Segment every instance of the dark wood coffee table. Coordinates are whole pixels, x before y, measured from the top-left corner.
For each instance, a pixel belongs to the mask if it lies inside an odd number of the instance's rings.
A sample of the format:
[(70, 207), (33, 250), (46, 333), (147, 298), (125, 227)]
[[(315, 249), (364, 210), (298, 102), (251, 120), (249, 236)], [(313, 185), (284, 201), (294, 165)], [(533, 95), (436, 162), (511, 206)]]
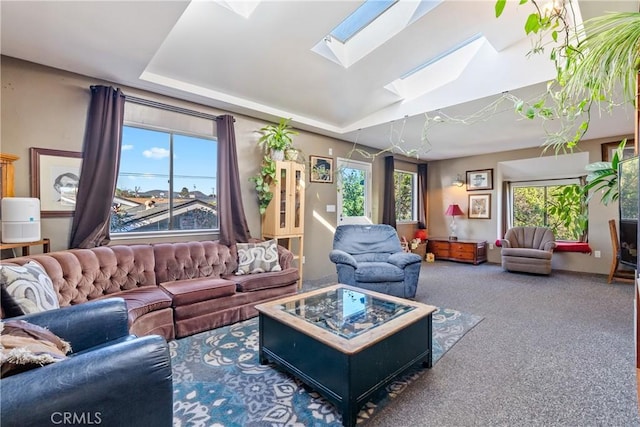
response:
[(324, 288), (283, 298), (255, 306), (259, 313), (259, 356), (261, 365), (272, 361), (320, 393), (341, 411), (344, 426), (355, 426), (359, 410), (372, 394), (392, 381), (400, 374), (421, 361), (429, 369), (432, 365), (432, 315), (436, 307), (358, 288), (338, 284)]

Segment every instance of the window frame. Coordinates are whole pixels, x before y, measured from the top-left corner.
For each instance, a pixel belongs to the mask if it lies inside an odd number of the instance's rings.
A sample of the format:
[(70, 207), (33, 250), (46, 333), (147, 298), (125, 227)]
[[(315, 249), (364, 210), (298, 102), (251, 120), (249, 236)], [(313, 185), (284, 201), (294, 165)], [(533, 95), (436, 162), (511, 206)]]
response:
[[(220, 216), (217, 201), (219, 193), (219, 184), (217, 164), (214, 169), (215, 175), (211, 178), (215, 180), (215, 192), (217, 216), (217, 225), (215, 228), (160, 230), (156, 231), (137, 231), (121, 232), (109, 230), (112, 240), (122, 240), (146, 238), (169, 237), (182, 237), (212, 235), (219, 234), (220, 226)], [(124, 120), (122, 130), (126, 127), (168, 134), (170, 155), (168, 173), (170, 182), (168, 188), (169, 194), (171, 194), (172, 183), (175, 183), (174, 168), (174, 135), (211, 141), (215, 143), (216, 155), (219, 155), (219, 146), (215, 132), (212, 132), (210, 136), (183, 130), (177, 130), (148, 123), (141, 123), (130, 120)], [(203, 119), (212, 120), (215, 127), (215, 116), (211, 116), (196, 112), (192, 112), (184, 109), (155, 103), (148, 105), (142, 100), (142, 104), (154, 108), (180, 114), (191, 115)], [(176, 207), (171, 203), (169, 203), (167, 215), (170, 217), (173, 211), (180, 208), (180, 206)], [(124, 138), (120, 144), (125, 143)], [(119, 171), (118, 178), (121, 172)]]
[[(566, 178), (533, 180), (521, 181), (515, 181), (510, 183), (509, 200), (509, 222), (513, 227), (515, 224), (515, 205), (514, 200), (516, 188), (545, 187), (544, 188), (568, 185), (576, 185), (581, 186), (581, 177), (568, 177)], [(548, 213), (545, 209), (544, 227), (549, 227), (548, 220)], [(566, 239), (557, 239), (560, 240), (570, 242), (584, 242), (579, 239), (574, 239), (570, 240)], [(587, 216), (589, 209), (588, 204), (587, 202), (584, 206)], [(584, 235), (588, 237), (588, 222), (585, 230)], [(589, 239), (585, 239), (585, 242)]]

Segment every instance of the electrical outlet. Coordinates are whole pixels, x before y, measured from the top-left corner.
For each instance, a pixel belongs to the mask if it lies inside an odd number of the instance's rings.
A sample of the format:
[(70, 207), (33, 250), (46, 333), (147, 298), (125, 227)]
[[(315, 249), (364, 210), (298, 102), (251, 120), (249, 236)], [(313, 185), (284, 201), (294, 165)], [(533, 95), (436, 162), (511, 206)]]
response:
[(302, 264), (305, 264), (305, 256), (303, 256), (302, 259)]
[(594, 251), (594, 254), (595, 258), (600, 258), (601, 256), (601, 251)]
[(329, 148), (328, 150), (328, 154), (331, 155), (332, 155), (332, 148)]
[(494, 245), (493, 243), (489, 243), (489, 249), (492, 250), (494, 249)]

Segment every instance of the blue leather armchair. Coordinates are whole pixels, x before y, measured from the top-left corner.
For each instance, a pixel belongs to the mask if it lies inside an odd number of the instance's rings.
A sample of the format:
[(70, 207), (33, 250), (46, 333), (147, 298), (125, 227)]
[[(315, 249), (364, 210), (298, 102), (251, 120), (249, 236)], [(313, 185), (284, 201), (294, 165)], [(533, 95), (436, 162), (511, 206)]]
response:
[(41, 426), (68, 423), (72, 420), (77, 424), (92, 424), (110, 426), (171, 426), (173, 417), (172, 382), (171, 366), (167, 343), (162, 337), (155, 335), (138, 338), (129, 334), (126, 305), (122, 298), (109, 298), (45, 312), (12, 318), (16, 320), (20, 319), (45, 327), (71, 344), (73, 352), (65, 360), (0, 379), (1, 397), (0, 422), (2, 426)]
[(346, 225), (338, 226), (335, 233), (333, 243), (333, 249), (330, 253), (330, 260), (336, 264), (339, 283), (350, 285), (405, 298), (415, 298), (421, 265), (421, 257), (416, 254), (403, 252), (396, 230), (388, 225), (378, 224), (376, 225)]

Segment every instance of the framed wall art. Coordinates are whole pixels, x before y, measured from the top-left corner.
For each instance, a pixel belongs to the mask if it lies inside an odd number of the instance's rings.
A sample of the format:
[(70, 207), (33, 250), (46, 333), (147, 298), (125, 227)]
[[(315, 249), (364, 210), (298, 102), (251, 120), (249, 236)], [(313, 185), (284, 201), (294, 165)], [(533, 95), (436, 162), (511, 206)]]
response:
[[(602, 162), (608, 162), (612, 161), (613, 156), (614, 152), (619, 146), (621, 141), (605, 143), (601, 145)], [(623, 151), (621, 160), (630, 158), (635, 155), (635, 144), (634, 139), (627, 139), (624, 150)]]
[(75, 199), (80, 178), (80, 171), (82, 159), (82, 153), (78, 152), (37, 148), (31, 147), (30, 152), (30, 168), (31, 178), (30, 187), (31, 197), (39, 198), (41, 205), (41, 217), (71, 217), (75, 209)]
[(475, 194), (473, 195), (469, 195), (468, 212), (468, 218), (473, 219), (491, 219), (491, 194)]
[(311, 155), (310, 156), (310, 182), (333, 183), (333, 158)]
[(474, 170), (466, 172), (466, 186), (467, 191), (485, 190), (489, 190), (493, 189), (493, 169), (485, 169), (483, 170)]

